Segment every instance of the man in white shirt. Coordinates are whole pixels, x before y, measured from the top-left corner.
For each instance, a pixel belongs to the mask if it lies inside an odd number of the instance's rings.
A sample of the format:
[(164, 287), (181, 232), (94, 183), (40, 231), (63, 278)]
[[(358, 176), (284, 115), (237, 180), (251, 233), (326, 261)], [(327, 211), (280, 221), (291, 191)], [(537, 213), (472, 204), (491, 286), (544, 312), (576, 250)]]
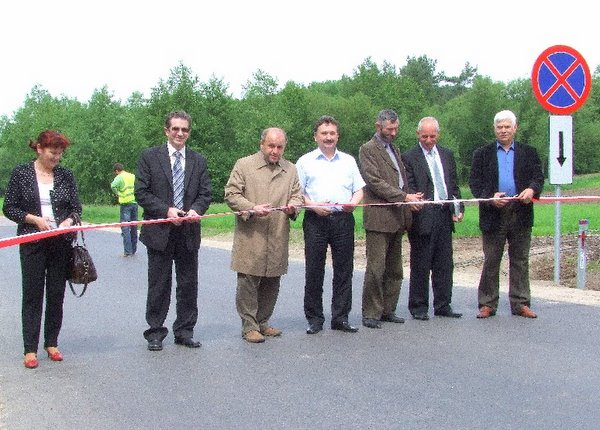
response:
[[(452, 236), (455, 222), (460, 222), (463, 218), (464, 205), (444, 204), (430, 204), (424, 204), (421, 210), (413, 212), (413, 222), (409, 234), (411, 249), (410, 259), (409, 310), (414, 319), (425, 321), (429, 319), (429, 290), (430, 276), (432, 285), (434, 315), (442, 317), (459, 318), (463, 315), (454, 311), (451, 306), (453, 279), (453, 259)], [(461, 198), (457, 177), (456, 164), (452, 151), (437, 144), (440, 131), (438, 121), (432, 117), (426, 117), (420, 120), (417, 129), (418, 144), (401, 155), (406, 168), (409, 188), (422, 193), (424, 200), (435, 201), (444, 201)]]
[(324, 319), (322, 298), (325, 265), (327, 249), (330, 245), (333, 265), (333, 286), (331, 314), (331, 329), (351, 333), (358, 332), (357, 328), (349, 324), (348, 315), (351, 309), (354, 248), (354, 229), (355, 221), (352, 213), (356, 205), (360, 203), (363, 197), (364, 182), (353, 157), (336, 149), (339, 138), (339, 125), (336, 119), (330, 116), (321, 116), (314, 126), (314, 138), (318, 148), (300, 157), (296, 165), (301, 186), (307, 208), (304, 215), (303, 226), (305, 245), (305, 285), (304, 310), (308, 323), (307, 334), (316, 334), (323, 329)]

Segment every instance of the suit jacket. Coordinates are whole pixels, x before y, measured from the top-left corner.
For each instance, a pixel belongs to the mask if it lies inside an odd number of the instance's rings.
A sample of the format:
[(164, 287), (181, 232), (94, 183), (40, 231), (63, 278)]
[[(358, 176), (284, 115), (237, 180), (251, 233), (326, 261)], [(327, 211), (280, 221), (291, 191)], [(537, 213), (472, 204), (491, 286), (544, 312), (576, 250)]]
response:
[[(406, 169), (409, 188), (415, 192), (423, 192), (425, 200), (434, 200), (434, 184), (428, 164), (420, 144), (417, 145), (401, 155)], [(436, 145), (443, 169), (444, 176), (444, 180), (449, 199), (455, 198), (460, 199), (461, 195), (457, 180), (456, 163), (452, 151), (443, 147)], [(436, 211), (434, 206), (430, 204), (425, 204), (419, 211), (413, 212), (413, 224), (411, 233), (422, 234), (431, 234), (433, 223), (433, 217), (439, 216), (440, 212)], [(451, 206), (449, 211), (443, 211), (444, 216), (447, 216), (447, 220), (452, 226), (452, 231), (454, 231), (454, 224), (452, 221), (452, 215), (455, 209)], [(464, 212), (464, 205), (460, 204), (460, 211)]]
[[(172, 170), (166, 143), (165, 144), (144, 150), (140, 157), (136, 173), (135, 188), (135, 199), (143, 209), (143, 216), (144, 220), (166, 218), (169, 207), (174, 207), (174, 202), (172, 178)], [(201, 215), (205, 213), (211, 201), (211, 189), (206, 160), (202, 155), (186, 147), (183, 211), (192, 209)], [(143, 225), (141, 229), (140, 240), (148, 247), (162, 252), (167, 246), (172, 223), (160, 223), (156, 224)], [(200, 245), (200, 222), (187, 222), (182, 224), (187, 248), (191, 250), (198, 249)]]
[[(374, 203), (403, 202), (409, 192), (408, 183), (404, 166), (401, 160), (398, 149), (392, 144), (391, 146), (397, 160), (400, 171), (396, 168), (383, 144), (373, 137), (370, 141), (362, 145), (359, 151), (359, 166), (361, 175), (366, 183), (364, 190), (364, 204)], [(363, 213), (363, 222), (365, 230), (391, 233), (399, 231), (405, 231), (410, 228), (412, 221), (412, 214), (408, 205), (392, 206), (365, 206)], [(402, 176), (404, 185), (402, 189), (398, 188), (400, 174)]]
[[(474, 198), (490, 198), (498, 191), (499, 185), (497, 150), (497, 145), (495, 141), (474, 151), (469, 183)], [(534, 189), (534, 198), (538, 198), (543, 188), (544, 180), (540, 159), (535, 148), (515, 141), (514, 146), (514, 169), (513, 174), (518, 194), (527, 188)], [(482, 202), (478, 205), (480, 210), (479, 223), (482, 232), (489, 232), (498, 226), (501, 213), (500, 209), (487, 202)], [(534, 218), (533, 211), (533, 204), (525, 204), (515, 201), (511, 203), (517, 213), (517, 219), (522, 227), (532, 227)]]
[[(7, 218), (17, 223), (17, 234), (20, 235), (38, 232), (38, 228), (33, 224), (25, 223), (26, 214), (41, 216), (41, 206), (38, 186), (35, 172), (34, 161), (16, 167), (11, 175), (5, 196), (3, 211)], [(54, 168), (54, 185), (51, 194), (51, 203), (56, 223), (58, 226), (73, 213), (81, 216), (82, 210), (73, 173), (65, 167), (59, 165)], [(76, 234), (64, 234), (63, 237), (68, 240), (73, 240)]]

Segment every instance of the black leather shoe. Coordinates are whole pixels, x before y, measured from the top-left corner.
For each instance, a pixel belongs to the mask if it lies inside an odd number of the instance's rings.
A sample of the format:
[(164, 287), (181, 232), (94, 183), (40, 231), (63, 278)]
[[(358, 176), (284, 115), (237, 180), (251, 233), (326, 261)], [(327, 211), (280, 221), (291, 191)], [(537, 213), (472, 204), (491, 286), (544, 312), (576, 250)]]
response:
[(363, 318), (362, 322), (363, 326), (370, 328), (376, 329), (380, 329), (382, 328), (382, 324), (381, 323), (379, 320), (367, 318)]
[(331, 323), (331, 329), (333, 330), (337, 330), (349, 333), (354, 333), (358, 332), (358, 328), (352, 326), (346, 321), (343, 322)]
[(149, 340), (148, 343), (148, 350), (153, 351), (161, 351), (163, 348), (162, 341), (160, 340)]
[(181, 345), (190, 348), (197, 348), (201, 347), (201, 343), (197, 341), (195, 341), (191, 338), (181, 338), (175, 337), (174, 343), (178, 345)]
[(309, 324), (308, 328), (306, 329), (306, 333), (309, 334), (316, 334), (322, 331), (322, 325), (314, 324)]
[(444, 311), (438, 311), (434, 312), (434, 315), (437, 316), (455, 318), (460, 318), (462, 317), (462, 313), (459, 313), (455, 312), (450, 308)]
[(381, 321), (387, 322), (398, 323), (403, 323), (405, 322), (404, 318), (399, 317), (392, 313), (393, 314), (384, 315), (381, 317)]
[(414, 315), (413, 313), (413, 318), (417, 320), (420, 320), (425, 321), (429, 320), (429, 317), (427, 313), (415, 313)]

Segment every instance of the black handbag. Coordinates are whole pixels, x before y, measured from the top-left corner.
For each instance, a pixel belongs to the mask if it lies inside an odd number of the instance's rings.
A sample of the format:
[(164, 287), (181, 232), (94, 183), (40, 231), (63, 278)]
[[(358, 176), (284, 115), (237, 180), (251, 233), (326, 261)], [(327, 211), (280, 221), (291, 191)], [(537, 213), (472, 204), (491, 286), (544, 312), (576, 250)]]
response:
[[(89, 283), (97, 280), (97, 272), (91, 256), (85, 245), (85, 240), (83, 231), (79, 231), (81, 238), (81, 244), (79, 241), (79, 235), (76, 233), (75, 239), (73, 241), (70, 259), (68, 269), (67, 281), (73, 294), (77, 297), (81, 297), (85, 292)], [(77, 294), (72, 284), (83, 284), (83, 289), (80, 294)], [(74, 221), (74, 225), (81, 225), (81, 218), (76, 214), (71, 215)]]

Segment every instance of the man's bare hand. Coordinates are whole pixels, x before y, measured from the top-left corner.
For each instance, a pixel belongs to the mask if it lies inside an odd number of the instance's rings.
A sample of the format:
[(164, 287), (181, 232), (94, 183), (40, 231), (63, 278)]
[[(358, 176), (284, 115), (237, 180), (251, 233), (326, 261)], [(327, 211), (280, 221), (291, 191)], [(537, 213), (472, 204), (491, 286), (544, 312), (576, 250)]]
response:
[(329, 206), (316, 206), (319, 204), (328, 204), (332, 202), (319, 202), (321, 203), (316, 203), (314, 207), (311, 208), (317, 215), (322, 216), (327, 216), (331, 214), (332, 210), (333, 209)]
[(282, 212), (289, 216), (291, 216), (295, 214), (296, 212), (296, 207), (292, 205), (289, 205), (282, 208)]
[[(185, 214), (186, 217), (190, 217), (199, 216), (199, 215), (195, 210), (191, 209)], [(195, 222), (198, 220), (196, 219), (190, 219), (189, 222)]]
[(501, 200), (492, 200), (492, 205), (493, 205), (499, 208), (504, 207), (511, 200), (505, 199), (500, 199), (500, 198), (505, 197), (506, 197), (506, 193), (502, 192), (496, 192), (493, 197)]
[(253, 210), (255, 216), (262, 217), (266, 216), (271, 212), (272, 206), (269, 202), (264, 204), (254, 206), (252, 210)]
[[(423, 195), (422, 191), (417, 193), (411, 194), (407, 194), (404, 201), (407, 202), (411, 202), (415, 203), (422, 202), (423, 200)], [(419, 211), (423, 208), (423, 204), (413, 204), (415, 205), (410, 205), (410, 209), (415, 212)]]
[(356, 204), (348, 203), (342, 205), (342, 210), (345, 212), (351, 213), (355, 210), (356, 206)]
[(462, 212), (457, 215), (453, 214), (452, 217), (452, 219), (454, 223), (458, 223), (462, 221), (463, 219), (464, 214)]
[[(186, 216), (184, 211), (174, 207), (170, 207), (168, 210), (167, 214), (167, 218), (181, 218), (182, 216)], [(173, 224), (177, 226), (181, 225), (182, 221), (174, 221)]]
[(531, 203), (532, 199), (533, 199), (534, 193), (533, 189), (529, 188), (525, 188), (517, 197), (522, 203), (527, 204)]

